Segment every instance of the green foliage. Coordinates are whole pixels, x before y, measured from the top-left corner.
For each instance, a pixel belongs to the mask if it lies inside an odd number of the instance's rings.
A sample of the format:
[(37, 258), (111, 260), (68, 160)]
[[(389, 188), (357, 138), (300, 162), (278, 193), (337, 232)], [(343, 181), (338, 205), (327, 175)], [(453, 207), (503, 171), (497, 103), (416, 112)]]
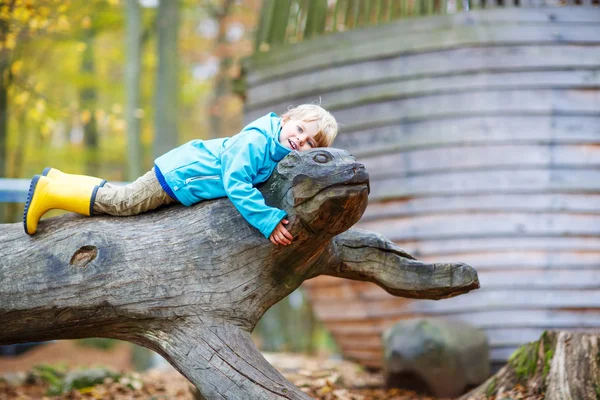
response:
[(76, 390), (84, 390), (103, 383), (108, 380), (122, 383), (133, 389), (139, 389), (142, 383), (136, 378), (130, 375), (120, 374), (103, 367), (67, 371), (67, 367), (64, 364), (52, 365), (45, 364), (34, 367), (32, 374), (37, 376), (43, 381), (49, 384), (49, 388), (47, 392), (47, 396), (58, 396)]
[(497, 382), (497, 378), (495, 377), (493, 377), (491, 381), (486, 390), (486, 395), (487, 397), (491, 397), (494, 393), (496, 389)]
[(543, 379), (545, 380), (550, 370), (552, 359), (554, 355), (554, 350), (549, 350), (545, 352), (544, 366), (543, 373)]
[(534, 375), (537, 367), (538, 356), (537, 355), (539, 343), (538, 340), (524, 345), (518, 348), (510, 357), (508, 361), (509, 365), (513, 368), (517, 376), (521, 379), (525, 380)]
[(109, 350), (115, 347), (118, 341), (114, 339), (104, 338), (84, 338), (86, 339), (81, 339), (76, 342), (81, 346), (95, 348), (103, 350)]

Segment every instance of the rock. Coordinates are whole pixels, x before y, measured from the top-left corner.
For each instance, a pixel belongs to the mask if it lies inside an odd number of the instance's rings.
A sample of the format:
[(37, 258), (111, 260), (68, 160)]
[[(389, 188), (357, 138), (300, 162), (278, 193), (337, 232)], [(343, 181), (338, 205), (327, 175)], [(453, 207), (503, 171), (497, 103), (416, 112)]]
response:
[(384, 348), (384, 377), (387, 386), (414, 390), (440, 397), (453, 397), (461, 394), (470, 386), (478, 385), (487, 379), (490, 373), (490, 365), (487, 338), (481, 330), (460, 322), (428, 319), (413, 319), (399, 322), (384, 332), (383, 336)]
[(25, 383), (27, 379), (27, 374), (23, 372), (10, 372), (2, 375), (0, 375), (0, 381), (4, 382), (10, 386), (17, 386), (21, 385)]

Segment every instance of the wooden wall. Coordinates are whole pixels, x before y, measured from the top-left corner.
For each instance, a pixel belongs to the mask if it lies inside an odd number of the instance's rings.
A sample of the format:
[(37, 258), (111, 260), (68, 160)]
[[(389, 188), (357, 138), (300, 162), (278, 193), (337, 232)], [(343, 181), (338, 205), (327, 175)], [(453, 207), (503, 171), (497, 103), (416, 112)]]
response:
[(306, 283), (318, 316), (328, 325), (346, 355), (372, 366), (380, 365), (381, 350), (379, 336), (382, 330), (399, 319), (420, 316), (463, 320), (484, 329), (490, 341), (492, 361), (502, 364), (519, 344), (537, 339), (544, 329), (600, 330), (600, 6), (490, 10), (413, 20), (326, 36), (255, 57), (249, 68), (246, 116), (247, 122), (270, 111), (282, 114), (288, 105), (320, 101), (341, 122), (341, 131), (333, 146), (347, 149), (366, 165), (371, 177), (370, 205), (358, 226), (382, 233), (422, 260), (461, 261), (471, 264), (479, 273), (482, 289), (456, 298), (438, 301), (397, 299), (375, 285), (322, 277)]

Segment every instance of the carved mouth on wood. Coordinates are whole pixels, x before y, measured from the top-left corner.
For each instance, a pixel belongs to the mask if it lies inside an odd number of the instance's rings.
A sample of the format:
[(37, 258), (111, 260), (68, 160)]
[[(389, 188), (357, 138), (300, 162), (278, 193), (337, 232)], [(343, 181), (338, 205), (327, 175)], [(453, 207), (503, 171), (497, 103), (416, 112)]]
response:
[[(329, 198), (334, 199), (332, 198), (348, 197), (354, 195), (358, 192), (362, 193), (366, 192), (366, 197), (370, 191), (370, 186), (368, 181), (361, 183), (352, 183), (350, 182), (332, 185), (323, 188), (310, 197), (300, 198), (296, 198), (294, 206), (297, 206), (316, 199), (321, 199), (329, 192), (339, 192)], [(343, 191), (338, 190), (341, 188), (348, 189)], [(323, 202), (327, 201), (329, 199), (322, 199)]]

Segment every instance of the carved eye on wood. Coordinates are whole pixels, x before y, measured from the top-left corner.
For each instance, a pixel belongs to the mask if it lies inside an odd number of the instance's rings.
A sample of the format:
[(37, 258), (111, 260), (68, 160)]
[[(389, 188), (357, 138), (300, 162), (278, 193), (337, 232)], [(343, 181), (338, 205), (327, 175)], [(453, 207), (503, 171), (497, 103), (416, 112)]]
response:
[(324, 164), (330, 161), (331, 159), (331, 158), (328, 154), (322, 153), (317, 153), (313, 158), (314, 161), (321, 164)]

